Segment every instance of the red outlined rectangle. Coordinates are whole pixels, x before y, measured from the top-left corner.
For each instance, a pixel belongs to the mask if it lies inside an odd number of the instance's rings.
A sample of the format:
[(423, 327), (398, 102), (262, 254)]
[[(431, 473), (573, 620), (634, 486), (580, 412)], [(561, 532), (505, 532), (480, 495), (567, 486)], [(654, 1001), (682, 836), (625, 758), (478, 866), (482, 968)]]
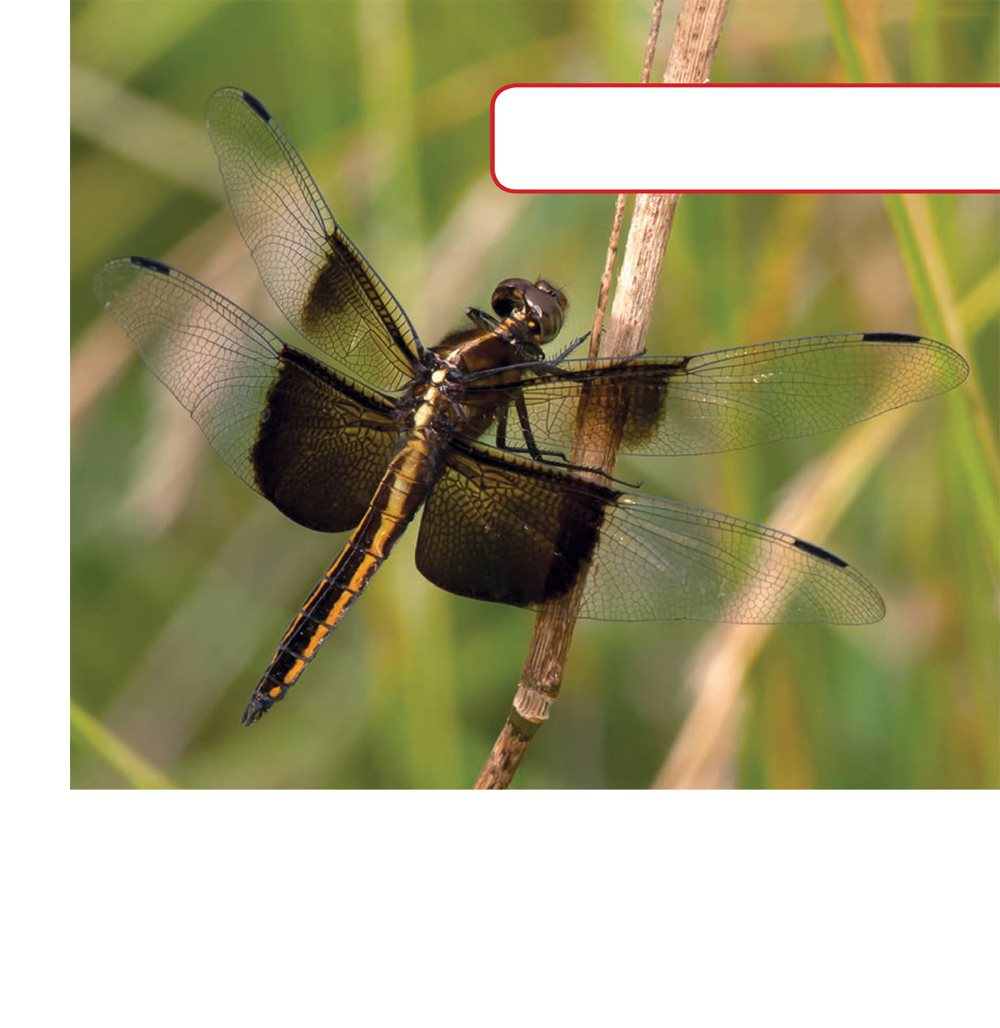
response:
[(491, 101), (491, 170), (495, 183), (507, 192), (552, 193), (684, 192), (689, 193), (944, 193), (1000, 191), (1000, 84), (611, 84), (581, 84), (513, 84), (498, 89)]

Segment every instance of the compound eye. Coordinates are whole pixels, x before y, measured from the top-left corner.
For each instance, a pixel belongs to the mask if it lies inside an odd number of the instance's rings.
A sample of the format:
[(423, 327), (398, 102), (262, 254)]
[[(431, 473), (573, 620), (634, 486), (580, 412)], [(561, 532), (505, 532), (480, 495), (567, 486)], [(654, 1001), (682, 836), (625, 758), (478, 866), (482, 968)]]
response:
[(505, 318), (525, 313), (528, 305), (525, 292), (533, 287), (527, 279), (511, 278), (500, 282), (492, 294), (491, 305), (495, 313), (501, 318)]
[(526, 279), (512, 278), (501, 281), (494, 291), (491, 301), (494, 310), (500, 318), (512, 318), (521, 322), (539, 344), (551, 341), (561, 330), (567, 303), (565, 294), (545, 280), (539, 280), (533, 283)]
[(564, 293), (546, 280), (540, 279), (534, 283), (536, 288), (561, 301), (562, 306), (566, 302)]
[(540, 342), (545, 343), (555, 338), (563, 326), (564, 314), (567, 307), (567, 298), (563, 292), (544, 280), (537, 280), (526, 294), (534, 320), (538, 322), (538, 328), (533, 330), (538, 333)]

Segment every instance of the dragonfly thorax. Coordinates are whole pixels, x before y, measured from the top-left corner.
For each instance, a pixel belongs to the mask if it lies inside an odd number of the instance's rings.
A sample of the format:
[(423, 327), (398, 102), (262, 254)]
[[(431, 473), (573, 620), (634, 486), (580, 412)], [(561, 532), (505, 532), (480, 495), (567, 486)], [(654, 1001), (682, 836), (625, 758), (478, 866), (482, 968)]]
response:
[(533, 282), (519, 278), (510, 278), (500, 282), (492, 294), (491, 305), (497, 317), (471, 306), (466, 312), (475, 327), (450, 333), (431, 352), (448, 363), (462, 375), (477, 374), (514, 365), (521, 365), (546, 359), (541, 346), (554, 339), (562, 327), (567, 301), (565, 294), (544, 280)]

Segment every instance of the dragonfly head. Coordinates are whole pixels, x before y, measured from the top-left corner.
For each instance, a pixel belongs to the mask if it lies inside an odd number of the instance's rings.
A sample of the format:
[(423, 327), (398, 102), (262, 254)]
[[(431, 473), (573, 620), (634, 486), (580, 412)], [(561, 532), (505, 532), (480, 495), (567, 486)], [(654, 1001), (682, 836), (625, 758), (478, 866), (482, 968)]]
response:
[(494, 291), (491, 300), (492, 308), (500, 318), (514, 320), (528, 334), (532, 342), (541, 345), (549, 342), (557, 336), (563, 325), (564, 315), (568, 304), (565, 294), (545, 280), (540, 279), (533, 283), (526, 279), (510, 278), (500, 282)]

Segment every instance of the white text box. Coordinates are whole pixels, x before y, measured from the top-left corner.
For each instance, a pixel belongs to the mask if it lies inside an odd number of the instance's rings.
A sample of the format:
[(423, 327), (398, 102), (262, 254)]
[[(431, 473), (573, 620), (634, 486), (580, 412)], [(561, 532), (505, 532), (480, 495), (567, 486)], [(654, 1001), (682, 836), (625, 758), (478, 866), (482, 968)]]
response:
[(992, 192), (1000, 188), (1000, 90), (990, 86), (712, 86), (515, 85), (499, 90), (493, 101), (493, 176), (500, 187), (514, 191), (827, 192)]

